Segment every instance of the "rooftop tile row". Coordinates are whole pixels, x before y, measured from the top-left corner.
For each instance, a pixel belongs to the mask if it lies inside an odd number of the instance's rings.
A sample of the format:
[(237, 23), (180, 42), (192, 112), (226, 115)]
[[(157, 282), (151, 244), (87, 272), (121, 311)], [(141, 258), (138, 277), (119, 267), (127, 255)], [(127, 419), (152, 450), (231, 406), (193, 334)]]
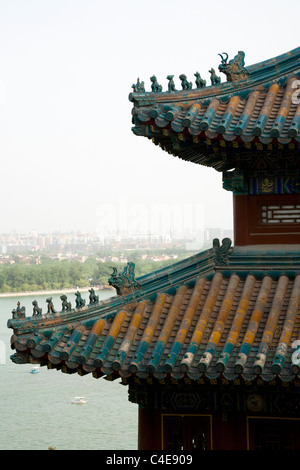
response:
[(144, 379), (151, 377), (162, 379), (168, 376), (178, 379), (186, 377), (196, 380), (202, 377), (213, 379), (220, 377), (231, 380), (241, 376), (246, 380), (254, 380), (258, 377), (268, 381), (278, 377), (284, 381), (292, 381), (300, 372), (300, 354), (298, 350), (300, 343), (300, 278), (299, 269), (294, 272), (280, 270), (240, 272), (223, 267), (195, 277), (188, 282), (181, 282), (171, 288), (159, 289), (154, 293), (134, 299), (131, 295), (124, 299), (121, 306), (116, 304), (105, 312), (99, 308), (88, 316), (88, 308), (71, 316), (68, 322), (60, 322), (58, 316), (26, 329), (26, 325), (20, 327), (12, 321), (9, 326), (13, 328), (12, 347), (17, 350), (12, 360), (39, 363), (70, 372), (91, 373), (96, 377), (113, 374), (125, 378), (136, 376)]
[[(183, 89), (179, 91), (157, 92), (136, 91), (128, 96), (133, 105), (132, 112), (133, 133), (150, 139), (165, 151), (173, 155), (195, 163), (213, 167), (221, 171), (239, 166), (252, 165), (249, 159), (257, 165), (256, 152), (260, 160), (262, 150), (267, 150), (269, 154), (273, 150), (272, 159), (297, 158), (300, 140), (300, 47), (291, 52), (270, 60), (248, 67), (242, 67), (243, 74), (235, 73), (235, 78), (230, 81), (196, 89)], [(224, 63), (220, 68), (229, 67), (231, 63)], [(269, 163), (265, 154), (265, 167)]]
[(144, 128), (145, 133), (155, 132), (154, 127), (160, 129), (165, 136), (174, 133), (184, 136), (188, 134), (193, 137), (200, 136), (212, 139), (221, 137), (228, 141), (238, 139), (244, 142), (250, 142), (257, 138), (262, 144), (270, 144), (275, 138), (281, 143), (289, 143), (294, 139), (300, 143), (300, 100), (297, 100), (295, 92), (298, 84), (300, 89), (300, 73), (299, 76), (291, 77), (285, 85), (272, 84), (266, 89), (254, 89), (247, 94), (238, 92), (225, 98), (220, 96), (213, 97), (209, 100), (205, 99), (192, 100), (180, 103), (161, 103), (150, 106), (137, 108), (133, 111), (135, 124), (139, 132), (143, 132), (142, 127), (148, 124), (151, 130)]

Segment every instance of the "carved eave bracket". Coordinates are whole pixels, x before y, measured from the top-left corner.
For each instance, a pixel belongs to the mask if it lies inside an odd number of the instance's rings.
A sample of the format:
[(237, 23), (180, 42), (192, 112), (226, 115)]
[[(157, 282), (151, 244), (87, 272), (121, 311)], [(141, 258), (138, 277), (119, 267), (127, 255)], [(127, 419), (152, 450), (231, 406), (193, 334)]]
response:
[(223, 188), (226, 190), (231, 191), (235, 194), (248, 194), (248, 180), (245, 176), (244, 172), (241, 170), (232, 170), (234, 171), (223, 172)]
[(296, 169), (284, 170), (269, 169), (263, 170), (252, 170), (246, 171), (235, 169), (235, 170), (223, 172), (223, 187), (225, 190), (232, 191), (234, 195), (250, 194), (255, 195), (260, 194), (264, 195), (277, 194), (300, 194), (300, 171)]

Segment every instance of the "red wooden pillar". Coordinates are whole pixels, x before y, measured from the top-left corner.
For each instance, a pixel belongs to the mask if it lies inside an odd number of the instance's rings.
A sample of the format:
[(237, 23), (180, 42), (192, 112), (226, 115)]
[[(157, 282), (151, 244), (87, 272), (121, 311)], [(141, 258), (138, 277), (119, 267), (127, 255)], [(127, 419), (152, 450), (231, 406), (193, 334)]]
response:
[(161, 450), (161, 415), (160, 411), (149, 409), (139, 407), (138, 416), (138, 450)]

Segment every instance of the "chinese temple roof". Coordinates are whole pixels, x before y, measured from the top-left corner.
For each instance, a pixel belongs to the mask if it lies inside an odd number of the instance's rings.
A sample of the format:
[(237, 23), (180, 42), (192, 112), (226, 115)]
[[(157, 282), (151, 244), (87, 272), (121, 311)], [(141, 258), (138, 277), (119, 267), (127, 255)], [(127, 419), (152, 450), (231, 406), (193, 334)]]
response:
[[(231, 247), (230, 239), (224, 239), (221, 246), (215, 241), (213, 248), (168, 267), (136, 279), (131, 268), (131, 283), (125, 291), (119, 282), (119, 294), (103, 301), (93, 298), (90, 304), (71, 309), (64, 303), (65, 309), (58, 311), (48, 308), (48, 313), (43, 315), (36, 309), (30, 318), (18, 311), (13, 311), (13, 318), (8, 321), (8, 327), (13, 329), (11, 344), (16, 351), (10, 358), (17, 363), (37, 363), (69, 373), (76, 372), (80, 374), (92, 373), (95, 378), (101, 377), (126, 379), (137, 377), (141, 379), (172, 377), (176, 379), (187, 378), (194, 380), (223, 378), (232, 381), (238, 377), (251, 382), (258, 378), (268, 381), (278, 379), (284, 382), (291, 382), (300, 375), (300, 245), (280, 246)], [(118, 283), (118, 274), (114, 272), (115, 287)]]
[[(76, 308), (72, 308), (65, 295), (61, 295), (62, 309), (56, 311), (51, 298), (47, 299), (48, 311), (44, 315), (35, 302), (31, 317), (19, 306), (7, 324), (13, 331), (11, 345), (15, 352), (10, 358), (17, 363), (37, 363), (69, 373), (91, 374), (95, 377), (134, 379), (164, 378), (215, 379), (254, 381), (260, 379), (270, 382), (274, 379), (289, 383), (300, 378), (300, 245), (264, 245), (232, 247), (230, 239), (224, 239), (221, 244), (215, 239), (212, 248), (170, 266), (135, 279), (133, 263), (128, 263), (121, 274), (114, 270), (109, 281), (118, 294), (100, 302), (91, 289), (90, 304), (85, 305), (78, 291), (76, 295)], [(192, 162), (209, 166), (224, 172), (234, 168), (253, 176), (251, 172), (261, 168), (299, 172), (300, 124), (299, 84), (300, 78), (300, 47), (286, 54), (246, 68), (243, 51), (230, 61), (222, 54), (219, 70), (227, 76), (227, 82), (222, 84), (212, 69), (212, 86), (206, 87), (196, 72), (197, 89), (193, 89), (184, 75), (180, 76), (182, 91), (176, 91), (173, 76), (169, 75), (168, 91), (164, 93), (155, 76), (151, 77), (152, 92), (145, 92), (143, 82), (138, 82), (130, 96), (133, 106), (133, 132), (151, 139), (171, 154)]]
[(168, 91), (165, 92), (155, 76), (151, 77), (152, 91), (145, 91), (144, 82), (138, 81), (133, 87), (134, 91), (128, 96), (133, 105), (132, 113), (133, 131), (136, 135), (147, 137), (167, 152), (182, 159), (214, 168), (219, 171), (240, 168), (266, 167), (269, 163), (264, 159), (262, 164), (263, 151), (267, 150), (270, 157), (275, 155), (279, 162), (279, 167), (285, 168), (285, 158), (294, 156), (295, 151), (299, 154), (300, 136), (300, 47), (275, 58), (246, 67), (245, 62), (245, 54), (241, 50), (230, 62), (226, 53), (221, 54), (221, 63), (218, 71), (226, 75), (227, 81), (222, 83), (215, 70), (211, 68), (211, 86), (206, 86), (206, 82), (196, 71), (196, 88), (183, 73), (180, 77), (182, 90), (177, 91), (173, 75), (167, 75)]

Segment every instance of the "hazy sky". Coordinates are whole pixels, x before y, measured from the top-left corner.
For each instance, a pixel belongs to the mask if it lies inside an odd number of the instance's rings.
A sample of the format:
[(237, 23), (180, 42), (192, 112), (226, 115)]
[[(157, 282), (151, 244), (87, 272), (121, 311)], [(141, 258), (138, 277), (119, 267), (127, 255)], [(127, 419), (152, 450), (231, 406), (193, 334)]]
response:
[(193, 83), (196, 70), (209, 82), (209, 67), (217, 68), (220, 62), (218, 53), (226, 51), (231, 59), (239, 50), (244, 50), (246, 66), (274, 57), (299, 46), (299, 0), (273, 1), (254, 0), (248, 3), (234, 0), (211, 1), (153, 0), (0, 0), (0, 156), (1, 160), (0, 207), (0, 232), (37, 230), (42, 231), (70, 230), (97, 231), (113, 227), (136, 229), (146, 226), (162, 229), (162, 219), (177, 217), (176, 225), (192, 224), (228, 228), (232, 227), (232, 194), (222, 189), (222, 175), (210, 169), (179, 160), (164, 152), (146, 139), (135, 136), (131, 130), (131, 104), (128, 99), (132, 84), (139, 78), (145, 82), (146, 90), (151, 91), (150, 78), (154, 73), (166, 91), (168, 74), (173, 74), (178, 90), (181, 86), (178, 76), (184, 72)]

